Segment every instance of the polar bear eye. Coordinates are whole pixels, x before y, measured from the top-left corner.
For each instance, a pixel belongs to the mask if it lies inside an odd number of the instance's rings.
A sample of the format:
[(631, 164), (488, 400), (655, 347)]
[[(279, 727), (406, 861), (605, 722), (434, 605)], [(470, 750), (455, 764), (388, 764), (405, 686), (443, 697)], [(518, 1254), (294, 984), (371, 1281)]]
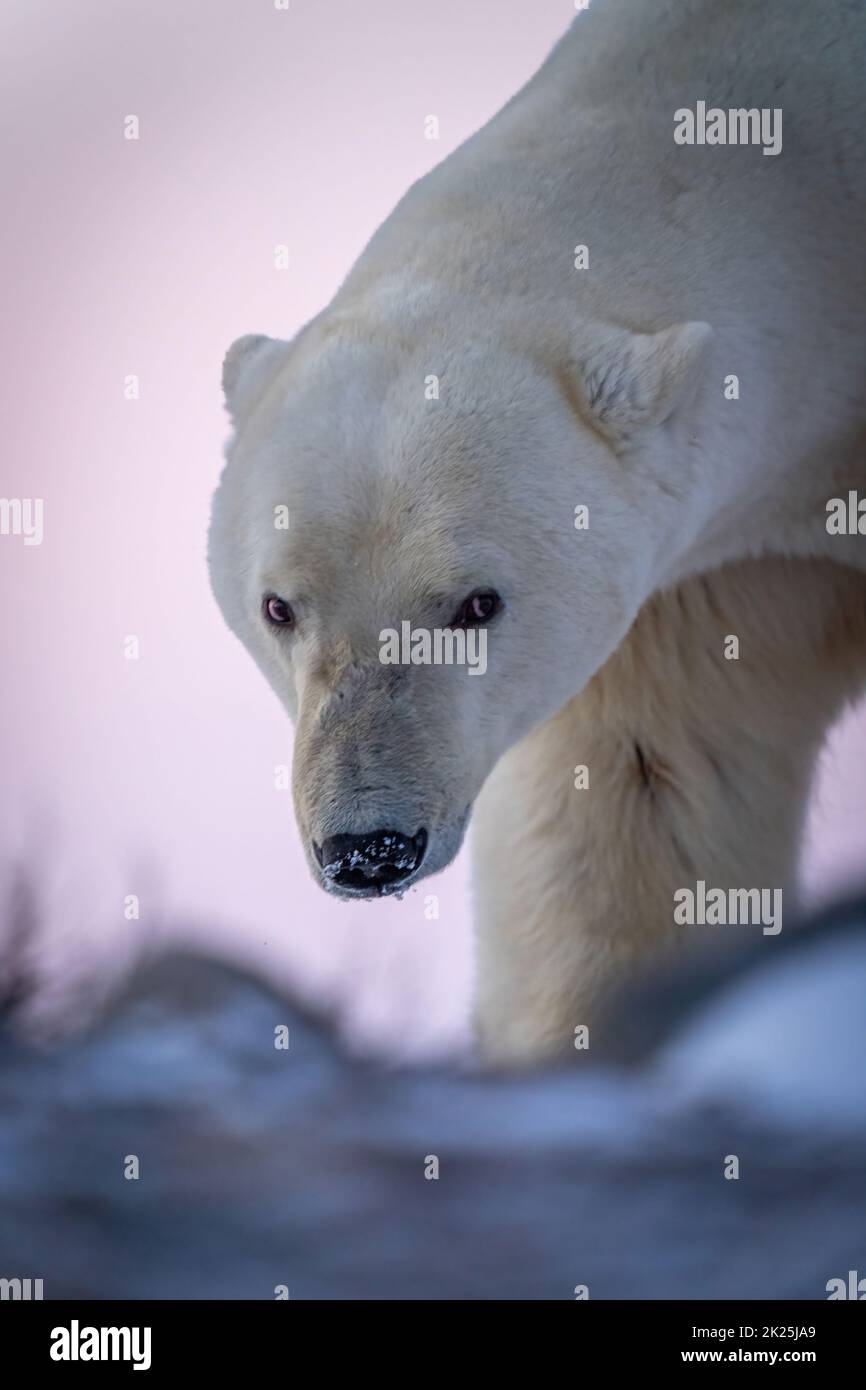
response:
[(272, 624), (282, 626), (292, 626), (294, 622), (294, 614), (289, 604), (278, 596), (273, 594), (264, 596), (263, 609), (266, 617)]
[(469, 595), (459, 607), (450, 625), (456, 628), (468, 628), (478, 626), (486, 623), (496, 616), (502, 607), (502, 600), (495, 590), (479, 590)]

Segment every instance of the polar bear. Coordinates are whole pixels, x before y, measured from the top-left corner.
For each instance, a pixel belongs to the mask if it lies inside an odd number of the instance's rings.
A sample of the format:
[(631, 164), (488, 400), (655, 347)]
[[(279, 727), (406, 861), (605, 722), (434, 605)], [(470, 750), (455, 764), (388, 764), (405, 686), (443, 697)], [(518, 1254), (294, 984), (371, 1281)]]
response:
[[(860, 128), (866, 32), (863, 7), (810, 1), (599, 0), (579, 16), (533, 80), (484, 128), (411, 189), (372, 239), (330, 305), (289, 342), (248, 334), (229, 348), (222, 376), (233, 432), (212, 513), (209, 554), (215, 598), (297, 722), (293, 795), (310, 869), (326, 891), (351, 900), (404, 890), (450, 863), (473, 816), (478, 949), (475, 1019), (483, 1052), (501, 1062), (527, 1062), (567, 1048), (627, 967), (684, 939), (676, 894), (700, 882), (722, 891), (772, 889), (796, 900), (798, 850), (814, 763), (827, 727), (866, 679), (866, 452), (866, 276), (866, 153)], [(485, 671), (454, 663), (384, 661), (382, 638), (408, 624), (414, 632), (484, 633)]]

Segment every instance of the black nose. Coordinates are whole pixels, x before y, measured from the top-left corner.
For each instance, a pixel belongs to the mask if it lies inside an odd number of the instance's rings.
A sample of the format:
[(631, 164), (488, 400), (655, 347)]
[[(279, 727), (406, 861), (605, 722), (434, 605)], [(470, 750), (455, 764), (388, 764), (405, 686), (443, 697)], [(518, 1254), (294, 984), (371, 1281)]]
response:
[(338, 886), (373, 893), (386, 894), (416, 871), (423, 859), (427, 843), (427, 831), (421, 828), (413, 838), (393, 830), (382, 829), (362, 834), (345, 834), (329, 837), (319, 846), (314, 843), (314, 850), (325, 877)]

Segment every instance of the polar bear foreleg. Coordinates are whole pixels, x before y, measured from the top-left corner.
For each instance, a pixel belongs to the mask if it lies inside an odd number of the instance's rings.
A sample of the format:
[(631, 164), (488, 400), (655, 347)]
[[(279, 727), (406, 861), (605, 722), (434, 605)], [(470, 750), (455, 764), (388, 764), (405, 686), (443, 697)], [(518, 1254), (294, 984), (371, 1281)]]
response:
[(662, 953), (702, 927), (677, 925), (674, 894), (702, 880), (711, 887), (781, 889), (789, 921), (794, 907), (799, 852), (815, 761), (827, 729), (847, 698), (862, 688), (866, 674), (866, 578), (830, 562), (767, 560), (730, 567), (687, 582), (647, 603), (622, 646), (585, 690), (509, 752), (495, 768), (476, 807), (475, 850), (477, 957), (475, 1024), (482, 1055), (500, 1063), (524, 1062), (573, 1049), (579, 1028), (591, 1025), (601, 1001), (633, 966)]

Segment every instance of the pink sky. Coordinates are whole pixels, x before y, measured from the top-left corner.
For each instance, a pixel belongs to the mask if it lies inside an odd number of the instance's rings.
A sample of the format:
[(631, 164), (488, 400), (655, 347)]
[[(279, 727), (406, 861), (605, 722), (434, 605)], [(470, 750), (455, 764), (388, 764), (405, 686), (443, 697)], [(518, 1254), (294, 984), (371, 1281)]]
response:
[[(345, 906), (327, 899), (307, 877), (288, 793), (274, 790), (274, 766), (290, 761), (291, 728), (258, 671), (223, 625), (207, 587), (204, 557), (207, 516), (227, 428), (218, 388), (221, 357), (232, 338), (251, 330), (287, 337), (327, 301), (363, 244), (405, 189), (493, 113), (529, 76), (575, 13), (566, 0), (369, 0), (291, 0), (289, 12), (238, 0), (81, 0), (74, 6), (11, 0), (0, 15), (6, 206), (1, 232), (7, 281), (3, 373), (8, 405), (0, 495), (45, 498), (45, 543), (29, 548), (9, 536), (0, 541), (4, 678), (2, 849), (29, 849), (45, 871), (44, 890), (67, 938), (126, 935), (122, 897), (141, 894), (143, 931), (167, 916), (215, 936), (266, 969), (295, 972), (348, 1000), (358, 1032), (410, 1050), (446, 1046), (463, 1035), (470, 974), (470, 917), (466, 861), (398, 902)], [(866, 718), (862, 709), (837, 730), (816, 798), (805, 874), (823, 895), (857, 872), (865, 855)], [(427, 921), (423, 902), (430, 891), (440, 895), (440, 920)], [(140, 376), (141, 399), (124, 400), (124, 377)], [(140, 118), (141, 139), (122, 138), (128, 114)], [(124, 638), (140, 639), (140, 660), (124, 660)], [(273, 268), (277, 244), (289, 246), (289, 270)], [(425, 140), (424, 121), (439, 116), (441, 139)]]

